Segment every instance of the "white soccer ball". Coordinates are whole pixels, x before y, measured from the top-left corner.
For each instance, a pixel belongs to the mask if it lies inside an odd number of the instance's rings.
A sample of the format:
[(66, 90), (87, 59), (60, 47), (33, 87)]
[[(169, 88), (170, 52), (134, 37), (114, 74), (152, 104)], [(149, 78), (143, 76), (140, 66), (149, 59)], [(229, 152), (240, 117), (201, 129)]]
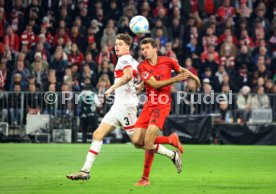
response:
[(129, 27), (133, 33), (139, 35), (147, 33), (149, 33), (149, 24), (148, 20), (144, 16), (138, 15), (136, 16), (134, 16), (131, 20), (129, 24)]

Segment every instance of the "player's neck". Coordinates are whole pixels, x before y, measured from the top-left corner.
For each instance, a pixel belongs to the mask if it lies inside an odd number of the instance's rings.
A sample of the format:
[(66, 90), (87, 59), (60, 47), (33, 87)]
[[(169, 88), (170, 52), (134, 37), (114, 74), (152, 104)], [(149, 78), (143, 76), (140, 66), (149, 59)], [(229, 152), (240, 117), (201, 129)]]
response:
[(125, 55), (129, 55), (130, 53), (129, 52), (125, 52), (125, 53), (118, 55), (117, 56), (118, 58), (124, 56)]
[(155, 55), (150, 59), (148, 60), (150, 64), (154, 66), (157, 65), (158, 59), (157, 55)]

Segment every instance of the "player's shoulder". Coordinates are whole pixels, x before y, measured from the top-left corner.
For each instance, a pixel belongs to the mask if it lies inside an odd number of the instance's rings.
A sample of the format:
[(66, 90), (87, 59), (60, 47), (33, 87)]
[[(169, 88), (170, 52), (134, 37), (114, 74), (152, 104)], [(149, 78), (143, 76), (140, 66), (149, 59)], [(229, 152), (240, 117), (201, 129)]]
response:
[(118, 63), (125, 65), (123, 64), (128, 64), (139, 63), (130, 55), (124, 55), (120, 57), (119, 56)]
[(143, 60), (139, 62), (138, 67), (139, 68), (141, 68), (145, 66), (146, 64), (147, 66), (147, 64), (146, 60)]
[(118, 63), (125, 64), (129, 63), (130, 58), (131, 60), (131, 55), (122, 55), (124, 56), (120, 56), (118, 59)]
[(165, 56), (158, 56), (159, 63), (160, 62), (177, 62), (177, 60), (173, 58)]

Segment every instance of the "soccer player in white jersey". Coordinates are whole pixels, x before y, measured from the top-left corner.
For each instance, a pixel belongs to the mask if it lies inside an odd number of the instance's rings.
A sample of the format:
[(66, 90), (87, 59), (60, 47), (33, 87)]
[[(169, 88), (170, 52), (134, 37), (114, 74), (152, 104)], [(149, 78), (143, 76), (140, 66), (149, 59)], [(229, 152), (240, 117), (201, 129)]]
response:
[[(126, 132), (131, 140), (134, 133), (134, 126), (137, 119), (137, 112), (138, 100), (134, 82), (137, 75), (137, 70), (138, 62), (129, 54), (130, 48), (132, 42), (132, 38), (127, 34), (118, 34), (116, 38), (115, 45), (115, 52), (118, 57), (118, 61), (115, 70), (115, 81), (113, 85), (105, 92), (105, 95), (108, 96), (115, 90), (115, 100), (113, 105), (108, 113), (104, 117), (101, 123), (97, 129), (93, 134), (93, 137), (90, 149), (89, 150), (84, 165), (80, 171), (72, 174), (67, 175), (66, 177), (73, 180), (86, 180), (90, 178), (89, 174), (92, 166), (95, 160), (101, 149), (103, 142), (104, 137), (117, 127), (122, 127)], [(175, 165), (177, 169), (178, 173), (180, 173), (182, 166), (181, 155), (178, 150), (174, 151), (168, 149), (161, 145), (155, 145), (155, 152), (166, 156), (172, 160)]]

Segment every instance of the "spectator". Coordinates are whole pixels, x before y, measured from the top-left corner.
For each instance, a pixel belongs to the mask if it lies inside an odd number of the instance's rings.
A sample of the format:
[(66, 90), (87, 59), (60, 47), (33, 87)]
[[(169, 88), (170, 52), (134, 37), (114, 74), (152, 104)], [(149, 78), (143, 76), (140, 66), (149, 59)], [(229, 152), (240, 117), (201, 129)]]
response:
[(218, 42), (218, 37), (214, 34), (215, 32), (213, 28), (209, 26), (206, 31), (206, 35), (204, 35), (202, 39), (204, 50), (205, 51), (209, 50), (208, 49), (208, 46), (211, 45), (217, 46)]
[(8, 25), (6, 20), (5, 17), (5, 11), (3, 7), (0, 7), (0, 41), (2, 42), (5, 35), (5, 31), (7, 27), (7, 25)]
[(36, 54), (35, 52), (35, 60), (31, 65), (31, 71), (34, 71), (35, 67), (37, 63), (40, 63), (42, 67), (42, 71), (48, 71), (49, 66), (46, 60), (45, 62), (42, 58), (41, 53), (37, 52)]
[(57, 47), (56, 51), (55, 52), (54, 57), (51, 63), (50, 69), (54, 69), (55, 70), (58, 84), (60, 84), (62, 81), (62, 79), (64, 75), (65, 70), (68, 64), (68, 60), (65, 59), (64, 53), (61, 47)]
[(80, 129), (82, 130), (83, 134), (82, 138), (82, 142), (85, 143), (87, 142), (87, 133), (88, 131), (92, 131), (92, 133), (97, 129), (98, 123), (98, 118), (97, 107), (101, 106), (100, 105), (99, 98), (98, 100), (97, 94), (91, 91), (91, 85), (87, 84), (84, 87), (84, 89), (82, 91), (79, 95), (79, 99), (78, 99), (80, 111)]
[[(201, 61), (204, 62), (206, 62), (206, 60), (208, 57), (209, 55), (209, 62), (210, 60), (213, 61), (214, 59), (215, 63), (219, 64), (220, 60), (220, 58), (219, 54), (215, 49), (215, 45), (211, 44), (210, 43), (207, 47), (207, 51), (206, 49), (203, 53), (202, 51), (201, 57)], [(211, 55), (208, 54), (210, 53)]]
[(237, 57), (236, 59), (235, 68), (238, 69), (242, 66), (245, 65), (246, 65), (249, 70), (251, 71), (255, 69), (252, 65), (252, 56), (250, 51), (249, 50), (248, 46), (244, 45), (242, 46), (241, 47), (240, 52)]
[(83, 71), (81, 72), (83, 72), (81, 76), (81, 85), (84, 85), (84, 81), (87, 79), (89, 79), (92, 86), (95, 87), (96, 87), (97, 83), (97, 73), (90, 69), (89, 65), (87, 64), (86, 63), (83, 67)]
[(223, 79), (221, 85), (224, 86), (222, 85), (227, 85), (229, 86), (232, 91), (233, 89), (233, 92), (238, 92), (239, 89), (238, 86), (235, 85), (235, 82), (232, 78), (231, 80), (228, 74), (224, 74), (223, 77)]
[(8, 113), (7, 108), (7, 98), (6, 94), (7, 95), (3, 90), (4, 89), (0, 87), (0, 122), (6, 122), (7, 120)]
[(235, 76), (235, 84), (236, 84), (238, 88), (240, 88), (245, 85), (249, 85), (250, 83), (251, 75), (248, 74), (248, 70), (246, 66), (241, 66), (236, 75)]
[(9, 106), (8, 104), (9, 109), (9, 113), (10, 123), (15, 124), (13, 125), (22, 124), (22, 114), (21, 110), (23, 110), (21, 106), (21, 90), (20, 85), (16, 84), (13, 89), (14, 92), (9, 94), (8, 98), (10, 99), (9, 102)]
[(225, 71), (225, 67), (221, 65), (218, 67), (218, 70), (215, 74), (215, 75), (218, 79), (220, 86), (222, 84), (223, 80), (223, 76), (228, 73)]
[(26, 106), (26, 109), (27, 113), (32, 114), (36, 114), (40, 113), (41, 106), (42, 98), (41, 93), (37, 93), (36, 90), (36, 85), (34, 84), (29, 84), (29, 93), (26, 93), (25, 97), (25, 101), (24, 106)]
[(253, 7), (252, 0), (236, 0), (235, 7), (236, 7), (237, 15), (238, 13), (240, 17), (243, 18), (249, 18), (251, 14)]
[(107, 16), (106, 14), (107, 19), (118, 20), (116, 19), (120, 18), (121, 14), (121, 9), (119, 9), (118, 5), (116, 1), (117, 0), (113, 0), (111, 1), (110, 2), (108, 12), (107, 14), (106, 12)]
[(103, 95), (104, 95), (105, 91), (109, 88), (111, 84), (107, 74), (103, 74), (99, 79), (98, 81), (97, 88), (98, 94)]
[(160, 43), (160, 49), (158, 49), (162, 51), (161, 52), (163, 51), (164, 53), (165, 46), (168, 41), (167, 35), (166, 37), (164, 34), (164, 32), (162, 28), (157, 28), (155, 32), (155, 34), (153, 34), (153, 38)]
[(228, 58), (233, 58), (232, 60), (234, 61), (236, 57), (237, 53), (237, 49), (235, 45), (234, 46), (232, 36), (227, 36), (224, 42), (221, 46), (220, 51), (221, 61), (225, 61)]
[(165, 24), (163, 24), (161, 19), (157, 19), (155, 22), (155, 26), (152, 28), (151, 33), (153, 36), (153, 38), (157, 38), (158, 34), (157, 36), (157, 30), (160, 29), (162, 30), (162, 35), (166, 38), (168, 38), (168, 30), (166, 26), (163, 25)]
[(182, 40), (184, 36), (184, 26), (181, 22), (181, 20), (177, 18), (173, 18), (172, 23), (172, 25), (168, 30), (169, 39), (173, 41), (176, 39)]
[[(29, 70), (25, 68), (24, 62), (20, 61), (18, 61), (16, 67), (16, 68), (12, 73), (12, 78), (15, 77), (15, 74), (20, 74), (21, 77), (20, 82), (21, 87), (20, 90), (22, 89), (24, 91), (27, 89), (28, 85), (28, 77), (30, 76), (30, 72)], [(12, 82), (11, 88), (13, 88), (14, 84), (14, 82)]]
[(96, 74), (98, 71), (98, 65), (93, 59), (93, 57), (91, 53), (89, 52), (86, 53), (86, 54), (84, 63), (88, 64), (91, 70), (93, 70)]
[(219, 65), (216, 62), (214, 56), (215, 58), (215, 53), (211, 52), (209, 52), (207, 53), (207, 57), (206, 61), (203, 62), (200, 68), (200, 71), (203, 72), (208, 68), (210, 68), (212, 72), (216, 72), (218, 68)]
[(7, 59), (4, 57), (2, 57), (0, 67), (0, 87), (2, 90), (6, 88), (7, 86), (7, 82), (9, 78), (7, 77), (8, 73), (7, 64), (6, 66), (7, 62)]
[(195, 75), (198, 76), (198, 74), (197, 69), (193, 67), (193, 62), (191, 58), (186, 58), (185, 63), (185, 68), (187, 69)]
[(32, 73), (32, 74), (34, 77), (36, 81), (35, 84), (36, 82), (36, 88), (37, 86), (38, 90), (43, 90), (43, 88), (47, 87), (43, 85), (47, 82), (47, 72), (48, 72), (47, 70), (43, 70), (42, 65), (42, 64), (40, 61), (39, 63), (35, 63), (34, 69)]
[(127, 17), (123, 16), (122, 16), (119, 20), (117, 24), (117, 29), (118, 29), (117, 31), (118, 35), (120, 33), (129, 33), (130, 35), (129, 23), (129, 19)]
[(200, 52), (200, 48), (198, 44), (197, 38), (196, 37), (192, 37), (190, 41), (186, 46), (185, 44), (185, 56), (187, 57), (191, 57), (193, 59), (199, 58)]
[(172, 43), (171, 42), (167, 42), (165, 48), (165, 56), (167, 56), (171, 58), (177, 59), (176, 55), (172, 49)]
[(251, 104), (252, 109), (261, 109), (270, 108), (270, 101), (268, 95), (267, 96), (264, 92), (264, 88), (263, 86), (259, 86), (257, 89), (257, 94), (252, 97), (252, 106)]
[(229, 105), (227, 100), (225, 99), (224, 99), (219, 102), (219, 107), (217, 113), (218, 111), (219, 115), (216, 119), (215, 117), (215, 123), (232, 123), (234, 121), (234, 117), (233, 112), (229, 109)]
[(203, 79), (206, 79), (206, 82), (210, 85), (211, 85), (215, 92), (218, 92), (220, 87), (219, 82), (217, 77), (213, 75), (212, 70), (210, 68), (206, 68), (205, 71), (202, 76)]
[(239, 116), (243, 121), (247, 121), (248, 120), (252, 109), (251, 104), (252, 106), (252, 95), (250, 93), (250, 88), (247, 86), (243, 86), (239, 93), (237, 97), (237, 106), (239, 114)]
[(70, 39), (68, 34), (65, 29), (66, 28), (59, 28), (57, 31), (57, 32), (54, 37), (53, 42), (53, 46), (54, 48), (58, 46), (62, 46), (66, 45), (67, 41)]
[(245, 29), (241, 31), (240, 40), (239, 42), (241, 47), (242, 46), (244, 45), (247, 46), (252, 50), (254, 46), (254, 42), (252, 38), (248, 35), (248, 31)]
[(269, 80), (266, 80), (265, 85), (265, 93), (272, 93), (273, 83), (271, 79), (267, 79)]
[(196, 93), (197, 92), (197, 88), (196, 83), (194, 79), (188, 79), (187, 84), (185, 91), (189, 93)]
[(6, 35), (4, 37), (3, 43), (9, 45), (9, 47), (11, 50), (11, 52), (17, 54), (17, 53), (19, 50), (19, 39), (18, 35), (14, 33), (12, 27), (10, 26), (8, 26), (6, 31), (7, 31)]
[(112, 27), (108, 27), (104, 29), (104, 33), (101, 40), (101, 47), (102, 47), (108, 43), (110, 40), (114, 45), (116, 37), (115, 32)]
[(224, 2), (224, 6), (223, 4), (222, 6), (218, 8), (216, 13), (219, 18), (221, 22), (225, 22), (228, 18), (229, 17), (234, 17), (236, 16), (236, 12), (234, 8), (234, 6), (233, 8), (230, 4), (230, 0), (225, 0)]
[(72, 76), (71, 68), (67, 67), (65, 70), (65, 75), (63, 77), (63, 83), (66, 83), (70, 91), (71, 90), (72, 90), (73, 79)]
[[(79, 27), (75, 25), (71, 29), (70, 38), (73, 44), (75, 43), (81, 52), (85, 52), (87, 48), (87, 41), (85, 41), (84, 35), (79, 32)], [(81, 21), (80, 19), (79, 21)]]
[(76, 65), (77, 65), (80, 70), (81, 66), (81, 65), (84, 61), (84, 57), (82, 52), (78, 49), (78, 45), (75, 43), (73, 43), (72, 46), (70, 54), (68, 56), (69, 66)]
[(114, 69), (113, 65), (111, 64), (107, 61), (103, 61), (103, 63), (101, 67), (100, 65), (99, 72), (99, 77), (100, 77), (105, 74), (107, 75), (111, 83), (113, 83), (114, 79), (114, 74), (112, 70)]
[(223, 84), (222, 86), (221, 93), (224, 94), (229, 95), (230, 89), (230, 88), (229, 84)]
[(23, 45), (27, 45), (28, 49), (31, 49), (34, 45), (35, 47), (36, 41), (36, 37), (34, 33), (31, 25), (29, 23), (26, 27), (26, 29), (21, 36), (21, 42)]
[(218, 7), (218, 1), (216, 0), (199, 0), (199, 6), (200, 12), (203, 16), (205, 18), (208, 16), (215, 14), (216, 10)]
[(105, 44), (102, 48), (101, 52), (99, 53), (98, 60), (96, 60), (99, 65), (102, 65), (103, 62), (106, 57), (106, 61), (107, 60), (111, 62), (115, 65), (116, 58), (114, 53), (109, 51), (108, 47)]

